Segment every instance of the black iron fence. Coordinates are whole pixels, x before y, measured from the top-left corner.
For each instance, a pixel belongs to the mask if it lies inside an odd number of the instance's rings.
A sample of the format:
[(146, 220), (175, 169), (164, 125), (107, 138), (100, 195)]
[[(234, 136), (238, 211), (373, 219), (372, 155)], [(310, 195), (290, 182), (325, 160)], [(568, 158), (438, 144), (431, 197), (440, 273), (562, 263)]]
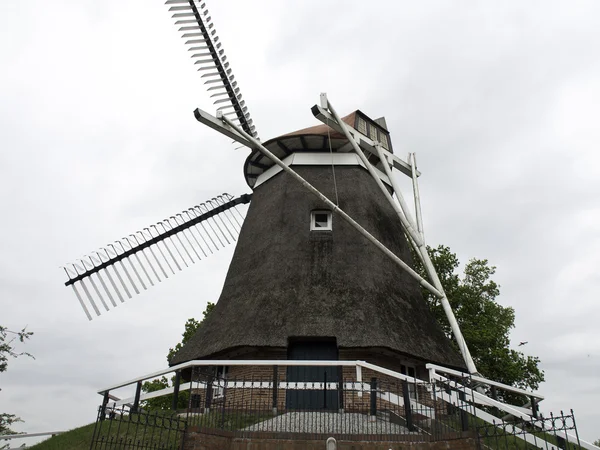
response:
[[(185, 373), (177, 370), (170, 402), (148, 402), (141, 393), (142, 382), (137, 382), (136, 396), (119, 401), (133, 405), (119, 408), (109, 408), (109, 392), (104, 392), (104, 403), (100, 408), (91, 449), (177, 449), (189, 433), (224, 433), (229, 437), (322, 440), (332, 437), (341, 440), (393, 442), (420, 441), (446, 441), (468, 437), (479, 440), (480, 448), (497, 450), (538, 448), (543, 449), (572, 449), (580, 446), (573, 414), (547, 417), (540, 417), (536, 399), (526, 392), (515, 392), (523, 397), (511, 405), (498, 401), (498, 392), (487, 393), (481, 385), (473, 382), (473, 377), (433, 377), (434, 382), (426, 382), (364, 364), (364, 368), (327, 365), (292, 369), (275, 365), (238, 366), (230, 372), (223, 366), (195, 366)], [(186, 408), (178, 411), (148, 410), (154, 406), (181, 408), (184, 397)], [(529, 414), (534, 417), (527, 421), (519, 419)]]
[(439, 386), (418, 380), (404, 381), (387, 377), (373, 377), (363, 381), (332, 376), (330, 372), (324, 372), (322, 381), (310, 381), (290, 382), (286, 376), (275, 369), (272, 377), (247, 378), (215, 377), (198, 372), (194, 373), (190, 391), (190, 407), (187, 414), (188, 430), (197, 431), (221, 430), (233, 433), (235, 437), (250, 437), (268, 434), (271, 438), (275, 434), (290, 438), (313, 439), (325, 439), (332, 436), (338, 439), (350, 440), (397, 441), (450, 440), (470, 435), (474, 437), (473, 428), (475, 424), (464, 410), (439, 399), (435, 391)]
[(574, 415), (572, 409), (569, 414), (565, 414), (561, 411), (560, 415), (553, 415), (525, 420), (513, 419), (509, 421), (499, 420), (491, 424), (481, 424), (477, 426), (478, 439), (481, 447), (489, 448), (494, 450), (525, 449), (569, 450), (581, 448)]
[(181, 448), (186, 427), (186, 418), (178, 416), (176, 412), (159, 410), (155, 411), (147, 411), (137, 410), (128, 406), (116, 407), (100, 406), (91, 444), (89, 450), (131, 450), (135, 449), (144, 450), (177, 450)]

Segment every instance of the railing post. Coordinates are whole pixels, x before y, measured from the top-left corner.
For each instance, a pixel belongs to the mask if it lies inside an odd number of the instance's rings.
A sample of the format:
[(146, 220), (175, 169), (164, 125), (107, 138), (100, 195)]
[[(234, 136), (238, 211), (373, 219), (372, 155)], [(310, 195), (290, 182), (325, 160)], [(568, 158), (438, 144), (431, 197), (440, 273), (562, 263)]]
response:
[(404, 405), (405, 415), (406, 426), (409, 431), (414, 431), (415, 428), (413, 424), (412, 409), (411, 410), (410, 393), (409, 387), (407, 381), (402, 381), (402, 389), (404, 401)]
[(492, 399), (497, 400), (498, 400), (497, 389), (498, 388), (494, 385), (492, 385), (491, 388), (491, 393)]
[(324, 408), (326, 411), (327, 407), (327, 368), (325, 368), (324, 373), (323, 397), (324, 399)]
[(181, 371), (176, 371), (175, 375), (174, 386), (173, 398), (172, 405), (172, 410), (177, 411), (179, 393), (180, 387), (180, 381)]
[(371, 378), (370, 391), (370, 415), (372, 416), (376, 416), (377, 410), (377, 398), (376, 394), (377, 390), (377, 379), (375, 378)]
[(105, 419), (106, 411), (106, 407), (108, 403), (109, 399), (109, 391), (105, 391), (103, 396), (103, 400), (101, 408), (99, 420), (101, 420), (101, 421)]
[(338, 404), (339, 412), (343, 412), (344, 410), (344, 385), (343, 372), (343, 368), (342, 366), (338, 366)]
[(272, 403), (273, 415), (275, 416), (277, 415), (278, 399), (278, 366), (274, 364), (273, 369), (273, 377), (272, 398)]
[(468, 431), (469, 429), (469, 424), (467, 410), (466, 412), (463, 408), (466, 403), (465, 398), (466, 400), (465, 393), (461, 390), (458, 391), (458, 395), (459, 401), (463, 404), (459, 406), (461, 426), (462, 431)]
[(210, 411), (213, 394), (212, 377), (207, 377), (206, 387), (205, 406), (205, 413), (211, 412)]
[(534, 418), (538, 418), (538, 406), (537, 401), (535, 397), (531, 396), (530, 399), (531, 404), (532, 416)]
[(140, 396), (141, 394), (142, 382), (138, 380), (136, 388), (136, 392), (133, 407), (132, 405), (131, 412), (133, 413), (137, 413), (139, 408)]
[[(448, 415), (453, 415), (455, 411), (455, 407), (452, 405), (451, 401), (447, 401), (449, 402), (446, 402), (446, 411)], [(450, 398), (452, 394), (452, 390), (448, 384), (444, 384), (443, 386), (446, 393)]]
[(439, 418), (439, 413), (437, 405), (438, 405), (438, 400), (436, 390), (436, 382), (432, 376), (430, 380), (432, 389), (433, 411), (433, 419), (435, 419), (431, 421), (431, 434), (437, 441), (438, 422)]
[(356, 365), (356, 382), (359, 384), (360, 388), (357, 393), (358, 398), (359, 397), (362, 397), (363, 392), (362, 381), (362, 367), (358, 365)]

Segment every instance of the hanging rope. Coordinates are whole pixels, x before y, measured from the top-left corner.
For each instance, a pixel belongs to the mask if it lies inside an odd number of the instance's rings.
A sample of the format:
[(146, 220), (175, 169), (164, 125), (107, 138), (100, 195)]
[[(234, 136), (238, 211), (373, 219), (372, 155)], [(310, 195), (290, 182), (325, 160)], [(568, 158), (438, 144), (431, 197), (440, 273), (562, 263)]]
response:
[(336, 206), (339, 206), (339, 202), (337, 186), (335, 170), (332, 147), (331, 142), (330, 132), (330, 128), (328, 124), (328, 118), (327, 121), (327, 130), (329, 147), (331, 158), (331, 162), (333, 178), (335, 196), (336, 202)]

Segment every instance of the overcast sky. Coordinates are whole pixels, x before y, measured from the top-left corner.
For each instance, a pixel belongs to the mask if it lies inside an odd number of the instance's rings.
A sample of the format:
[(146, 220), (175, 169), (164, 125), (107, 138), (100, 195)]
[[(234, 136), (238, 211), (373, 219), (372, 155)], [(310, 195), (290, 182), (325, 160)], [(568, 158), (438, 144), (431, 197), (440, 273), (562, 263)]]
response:
[[(262, 140), (316, 123), (309, 110), (324, 91), (341, 115), (359, 108), (372, 117), (386, 116), (396, 154), (417, 153), (427, 243), (449, 245), (465, 263), (471, 257), (487, 258), (497, 269), (496, 280), (501, 286), (500, 303), (516, 308), (513, 342), (528, 341), (523, 351), (541, 358), (547, 381), (541, 387), (543, 412), (574, 409), (582, 438), (600, 439), (600, 302), (600, 154), (600, 26), (599, 1), (467, 2), (463, 1), (211, 1), (207, 4)], [(22, 348), (36, 356), (10, 362), (8, 371), (0, 376), (0, 412), (14, 412), (26, 421), (14, 428), (29, 432), (67, 429), (93, 421), (101, 398), (96, 391), (107, 385), (162, 368), (168, 348), (178, 342), (187, 317), (200, 317), (206, 302), (218, 299), (233, 247), (89, 323), (58, 267), (100, 246), (221, 193), (238, 195), (248, 191), (241, 171), (246, 152), (193, 119), (195, 107), (215, 112), (162, 0), (0, 0), (0, 203), (2, 214), (0, 241), (0, 324), (16, 330), (26, 325), (36, 335)]]

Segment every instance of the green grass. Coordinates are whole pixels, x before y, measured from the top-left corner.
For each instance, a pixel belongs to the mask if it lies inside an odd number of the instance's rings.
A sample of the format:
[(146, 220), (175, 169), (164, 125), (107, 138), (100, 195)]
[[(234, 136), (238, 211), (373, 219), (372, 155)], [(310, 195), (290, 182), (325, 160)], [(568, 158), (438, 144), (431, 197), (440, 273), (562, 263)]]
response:
[(89, 449), (95, 424), (93, 423), (59, 434), (29, 448), (39, 450), (76, 450)]
[[(96, 442), (111, 443), (110, 448), (118, 450), (126, 450), (133, 448), (131, 444), (142, 441), (151, 448), (170, 450), (176, 450), (180, 448), (182, 432), (171, 429), (170, 434), (166, 428), (170, 426), (169, 417), (153, 414), (149, 419), (152, 425), (148, 427), (144, 416), (133, 414), (129, 416), (124, 416), (115, 420), (105, 420), (99, 424), (100, 429), (96, 429), (97, 436)], [(89, 450), (96, 424), (92, 423), (69, 431), (46, 440), (29, 448), (37, 450)]]

